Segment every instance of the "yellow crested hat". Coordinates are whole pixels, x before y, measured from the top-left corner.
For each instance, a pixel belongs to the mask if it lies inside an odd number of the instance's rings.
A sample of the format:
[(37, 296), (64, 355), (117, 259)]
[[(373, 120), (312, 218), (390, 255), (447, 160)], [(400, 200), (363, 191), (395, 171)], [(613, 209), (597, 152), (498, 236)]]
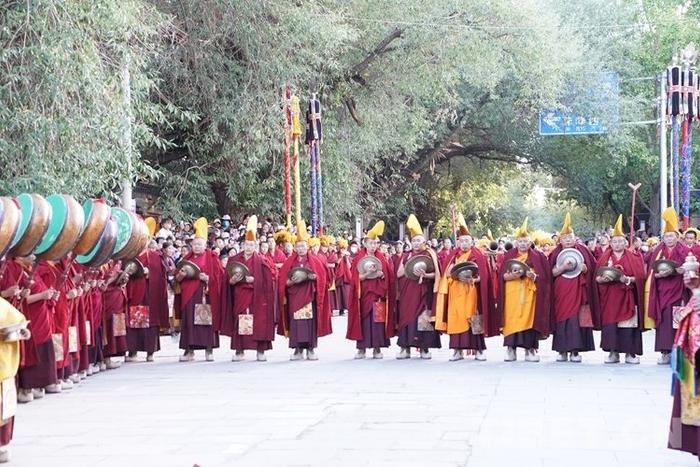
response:
[(383, 235), (385, 228), (385, 224), (383, 220), (379, 220), (381, 221), (376, 222), (374, 226), (367, 232), (367, 236), (366, 237), (373, 240), (378, 238), (379, 236)]
[(671, 232), (679, 233), (679, 226), (678, 217), (676, 212), (674, 208), (668, 206), (663, 212), (661, 217), (664, 221), (664, 227), (663, 234)]
[(157, 225), (156, 220), (152, 217), (147, 217), (144, 221), (148, 231), (151, 238), (155, 235), (156, 231), (156, 227)]
[(618, 217), (612, 233), (611, 237), (616, 237), (620, 236), (625, 237), (625, 234), (623, 228), (623, 217), (621, 213)]
[(258, 219), (256, 215), (251, 215), (248, 220), (246, 228), (245, 236), (245, 240), (250, 241), (255, 241), (257, 238)]
[(347, 249), (349, 245), (347, 240), (343, 238), (342, 238), (338, 240), (338, 247), (341, 249)]
[(295, 243), (303, 241), (308, 242), (310, 237), (307, 231), (307, 227), (305, 221), (302, 219), (300, 219), (297, 225), (297, 231)]
[(418, 220), (414, 214), (411, 214), (407, 220), (406, 225), (408, 228), (410, 237), (412, 238), (419, 235), (423, 235), (423, 230)]
[(316, 237), (310, 237), (308, 240), (308, 244), (311, 248), (320, 246), (321, 245), (321, 241), (320, 238)]
[(657, 245), (660, 242), (658, 237), (649, 237), (646, 242), (648, 246), (652, 247), (653, 246)]
[(571, 234), (574, 232), (572, 226), (572, 222), (570, 212), (567, 212), (563, 225), (559, 233), (561, 236)]
[(457, 218), (458, 230), (458, 235), (461, 236), (465, 236), (470, 235), (470, 232), (465, 220), (465, 219), (462, 213), (460, 213)]
[(523, 223), (515, 232), (515, 238), (528, 237), (529, 237), (528, 226), (528, 217), (526, 217), (523, 222)]
[(477, 247), (481, 249), (487, 249), (491, 241), (488, 239), (480, 239), (476, 241), (476, 243)]
[(193, 224), (194, 234), (195, 238), (206, 239), (208, 238), (208, 223), (206, 218), (200, 216)]
[(278, 245), (286, 243), (291, 241), (290, 234), (287, 230), (283, 229), (274, 233), (273, 237), (275, 241)]

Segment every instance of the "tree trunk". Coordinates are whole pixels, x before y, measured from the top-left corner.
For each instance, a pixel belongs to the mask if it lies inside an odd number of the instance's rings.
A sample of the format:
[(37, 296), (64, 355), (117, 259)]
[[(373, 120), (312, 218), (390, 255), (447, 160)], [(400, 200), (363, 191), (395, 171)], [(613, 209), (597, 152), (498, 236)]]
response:
[(217, 211), (220, 216), (225, 214), (234, 215), (234, 205), (233, 201), (229, 197), (227, 191), (227, 187), (224, 183), (220, 182), (212, 182), (211, 187), (216, 203), (217, 207)]

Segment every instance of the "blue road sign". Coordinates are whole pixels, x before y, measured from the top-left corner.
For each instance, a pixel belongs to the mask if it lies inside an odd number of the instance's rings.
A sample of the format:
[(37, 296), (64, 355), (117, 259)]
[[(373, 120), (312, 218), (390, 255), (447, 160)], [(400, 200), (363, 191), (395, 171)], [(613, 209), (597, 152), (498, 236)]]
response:
[(607, 131), (606, 126), (596, 117), (585, 117), (571, 113), (567, 113), (556, 110), (540, 111), (539, 120), (539, 134), (548, 136), (551, 135), (570, 135), (601, 134)]
[(572, 84), (568, 94), (574, 94), (578, 96), (586, 96), (586, 100), (591, 103), (594, 109), (593, 116), (582, 115), (570, 112), (565, 112), (555, 109), (547, 109), (540, 112), (539, 117), (539, 134), (544, 136), (557, 135), (581, 135), (606, 133), (608, 129), (604, 121), (615, 126), (618, 118), (619, 90), (619, 76), (614, 72), (603, 72), (586, 81), (587, 85), (583, 88), (578, 84)]

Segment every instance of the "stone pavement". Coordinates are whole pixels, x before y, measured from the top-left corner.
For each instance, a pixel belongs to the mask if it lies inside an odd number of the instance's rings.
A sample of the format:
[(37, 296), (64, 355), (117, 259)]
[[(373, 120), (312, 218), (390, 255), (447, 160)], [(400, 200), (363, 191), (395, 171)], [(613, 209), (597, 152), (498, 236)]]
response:
[(489, 362), (448, 362), (450, 349), (434, 350), (432, 361), (395, 361), (396, 346), (385, 352), (385, 360), (353, 361), (354, 345), (345, 340), (345, 318), (333, 318), (335, 334), (320, 340), (319, 361), (290, 362), (286, 339), (278, 338), (267, 363), (256, 363), (252, 351), (245, 362), (231, 363), (228, 339), (223, 339), (214, 363), (204, 362), (200, 351), (194, 363), (177, 363), (177, 343), (166, 336), (154, 363), (135, 363), (89, 378), (71, 391), (20, 406), (12, 449), (12, 466), (134, 466), (222, 466), (333, 465), (498, 466), (696, 466), (698, 461), (688, 454), (671, 451), (665, 448), (672, 399), (669, 395), (670, 369), (656, 365), (651, 331), (644, 336), (646, 353), (640, 366), (602, 364), (603, 351), (585, 355), (583, 364), (555, 363), (550, 340), (542, 345), (542, 363), (524, 363), (521, 350), (515, 363), (503, 363), (502, 337), (487, 340)]

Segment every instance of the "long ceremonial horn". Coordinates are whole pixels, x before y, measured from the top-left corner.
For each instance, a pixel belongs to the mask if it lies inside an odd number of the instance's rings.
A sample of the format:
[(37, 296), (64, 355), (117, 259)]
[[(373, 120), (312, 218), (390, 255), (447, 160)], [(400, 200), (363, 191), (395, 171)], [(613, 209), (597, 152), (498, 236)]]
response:
[(636, 200), (636, 196), (637, 192), (641, 185), (641, 183), (636, 184), (628, 183), (628, 187), (632, 190), (631, 215), (630, 220), (630, 233), (629, 248), (633, 250), (634, 231), (635, 233), (634, 222), (635, 210)]

